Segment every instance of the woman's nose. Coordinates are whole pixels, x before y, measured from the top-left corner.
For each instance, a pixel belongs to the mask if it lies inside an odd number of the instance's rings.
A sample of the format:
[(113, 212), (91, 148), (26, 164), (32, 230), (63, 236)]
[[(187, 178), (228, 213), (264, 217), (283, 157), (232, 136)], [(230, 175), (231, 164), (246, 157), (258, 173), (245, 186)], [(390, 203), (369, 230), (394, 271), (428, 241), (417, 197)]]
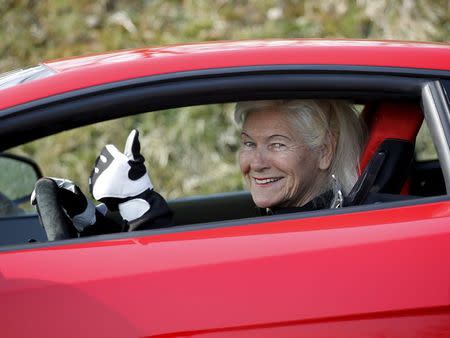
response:
[(268, 163), (266, 153), (263, 149), (257, 148), (254, 152), (250, 165), (252, 170), (256, 171), (260, 171), (269, 168), (269, 164)]

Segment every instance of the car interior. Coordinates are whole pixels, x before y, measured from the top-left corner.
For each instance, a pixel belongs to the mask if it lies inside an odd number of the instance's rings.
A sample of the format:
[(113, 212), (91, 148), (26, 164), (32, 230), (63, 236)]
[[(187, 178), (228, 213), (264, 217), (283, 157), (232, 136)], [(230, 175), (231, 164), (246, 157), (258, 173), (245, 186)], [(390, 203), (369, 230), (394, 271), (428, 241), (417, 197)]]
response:
[[(367, 143), (361, 156), (360, 165), (361, 174), (354, 187), (345, 201), (345, 206), (354, 206), (385, 202), (403, 201), (424, 197), (446, 195), (445, 184), (438, 160), (424, 161), (416, 161), (415, 148), (417, 135), (424, 122), (424, 118), (419, 102), (404, 101), (398, 101), (370, 102), (366, 103), (360, 117), (364, 120), (367, 127)], [(253, 217), (261, 215), (261, 211), (256, 208), (249, 193), (243, 191), (236, 193), (226, 193), (209, 196), (174, 200), (169, 202), (175, 213), (175, 218), (179, 224), (199, 223), (240, 218)], [(206, 211), (197, 212), (195, 205), (204, 206)]]

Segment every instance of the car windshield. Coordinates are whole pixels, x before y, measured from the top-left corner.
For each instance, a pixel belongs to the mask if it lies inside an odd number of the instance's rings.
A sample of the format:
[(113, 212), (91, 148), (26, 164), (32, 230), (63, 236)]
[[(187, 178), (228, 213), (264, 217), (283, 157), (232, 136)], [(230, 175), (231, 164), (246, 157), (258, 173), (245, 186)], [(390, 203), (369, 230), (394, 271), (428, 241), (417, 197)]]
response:
[(55, 72), (49, 68), (43, 65), (39, 65), (31, 68), (14, 70), (6, 73), (0, 74), (0, 90), (17, 85), (23, 83), (47, 77), (51, 75), (55, 74)]

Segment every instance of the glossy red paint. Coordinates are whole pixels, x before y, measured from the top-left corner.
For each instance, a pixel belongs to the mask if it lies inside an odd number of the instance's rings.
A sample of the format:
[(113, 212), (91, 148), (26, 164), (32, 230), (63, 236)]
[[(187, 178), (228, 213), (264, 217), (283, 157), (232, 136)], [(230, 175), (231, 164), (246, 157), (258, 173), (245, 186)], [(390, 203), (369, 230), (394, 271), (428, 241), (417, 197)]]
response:
[(138, 49), (56, 61), (51, 61), (44, 63), (59, 74), (6, 89), (1, 92), (0, 110), (38, 99), (83, 88), (130, 79), (161, 74), (219, 68), (273, 65), (340, 65), (418, 68), (442, 70), (450, 70), (450, 44), (441, 44), (389, 41), (314, 40), (265, 40), (226, 42), (219, 42)]
[(253, 224), (204, 230), (73, 245), (57, 245), (46, 248), (0, 254), (1, 267), (0, 284), (1, 299), (0, 318), (11, 318), (2, 324), (2, 335), (9, 337), (32, 336), (36, 332), (45, 337), (105, 336), (136, 337), (303, 337), (344, 337), (448, 337), (450, 332), (450, 265), (442, 262), (450, 262), (450, 201), (382, 210), (376, 210), (339, 215)]

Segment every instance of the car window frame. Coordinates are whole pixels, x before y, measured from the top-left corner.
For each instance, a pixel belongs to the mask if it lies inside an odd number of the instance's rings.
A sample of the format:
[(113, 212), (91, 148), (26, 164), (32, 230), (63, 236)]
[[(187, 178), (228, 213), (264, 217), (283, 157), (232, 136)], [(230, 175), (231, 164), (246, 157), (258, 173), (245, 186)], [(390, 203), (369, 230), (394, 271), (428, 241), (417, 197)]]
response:
[(438, 159), (442, 170), (447, 193), (448, 195), (450, 191), (450, 119), (449, 121), (450, 112), (446, 98), (440, 81), (436, 80), (425, 83), (422, 89), (422, 101), (424, 116), (438, 154)]
[[(174, 73), (147, 77), (117, 82), (91, 87), (49, 97), (5, 109), (0, 110), (0, 151), (61, 131), (83, 126), (89, 124), (147, 111), (152, 111), (199, 104), (232, 102), (250, 99), (297, 97), (321, 97), (352, 98), (372, 96), (378, 98), (419, 98), (423, 83), (433, 80), (426, 75), (441, 76), (450, 72), (436, 71), (434, 72), (381, 67), (305, 66), (293, 66), (267, 66), (226, 68)], [(17, 128), (18, 124), (28, 132), (18, 135)], [(36, 124), (40, 124), (41, 128), (35, 128)]]

